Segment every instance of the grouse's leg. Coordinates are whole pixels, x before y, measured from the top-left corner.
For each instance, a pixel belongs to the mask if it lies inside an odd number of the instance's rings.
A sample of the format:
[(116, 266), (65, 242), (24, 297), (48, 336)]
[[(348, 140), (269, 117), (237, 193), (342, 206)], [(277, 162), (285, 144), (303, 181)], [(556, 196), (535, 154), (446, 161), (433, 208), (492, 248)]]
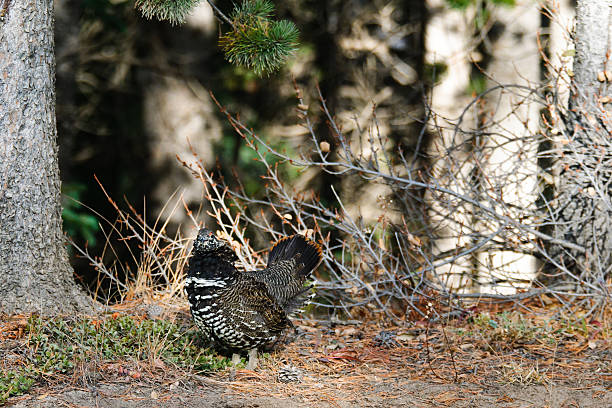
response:
[(248, 363), (246, 368), (249, 370), (255, 370), (257, 366), (258, 362), (258, 352), (257, 348), (252, 348), (254, 349), (249, 350), (248, 354), (249, 358)]
[(239, 362), (240, 364), (241, 359), (240, 354), (234, 353), (233, 352), (231, 361), (233, 366), (236, 366)]

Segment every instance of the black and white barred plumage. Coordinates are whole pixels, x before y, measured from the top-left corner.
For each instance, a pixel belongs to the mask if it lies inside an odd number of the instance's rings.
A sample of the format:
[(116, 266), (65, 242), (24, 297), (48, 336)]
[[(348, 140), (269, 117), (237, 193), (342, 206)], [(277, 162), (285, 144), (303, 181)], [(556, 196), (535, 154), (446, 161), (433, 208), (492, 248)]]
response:
[(238, 257), (227, 242), (219, 239), (209, 230), (201, 228), (195, 241), (189, 263), (185, 288), (193, 317), (197, 326), (217, 347), (231, 351), (252, 350), (276, 340), (283, 330), (290, 325), (288, 315), (303, 304), (311, 287), (306, 284), (312, 272), (322, 260), (321, 248), (315, 243), (301, 236), (297, 235), (282, 239), (275, 244), (270, 253), (267, 267), (263, 270), (251, 272), (239, 272), (234, 265)]

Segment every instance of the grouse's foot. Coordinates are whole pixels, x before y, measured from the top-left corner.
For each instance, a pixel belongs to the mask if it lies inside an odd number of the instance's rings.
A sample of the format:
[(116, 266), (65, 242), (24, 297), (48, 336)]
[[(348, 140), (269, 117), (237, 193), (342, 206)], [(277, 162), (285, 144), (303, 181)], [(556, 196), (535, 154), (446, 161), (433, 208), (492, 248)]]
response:
[(257, 366), (258, 362), (258, 352), (257, 347), (253, 349), (249, 350), (248, 354), (249, 358), (248, 363), (246, 368), (249, 370), (255, 370)]
[(241, 359), (240, 354), (233, 353), (231, 361), (233, 366), (235, 366), (240, 363)]

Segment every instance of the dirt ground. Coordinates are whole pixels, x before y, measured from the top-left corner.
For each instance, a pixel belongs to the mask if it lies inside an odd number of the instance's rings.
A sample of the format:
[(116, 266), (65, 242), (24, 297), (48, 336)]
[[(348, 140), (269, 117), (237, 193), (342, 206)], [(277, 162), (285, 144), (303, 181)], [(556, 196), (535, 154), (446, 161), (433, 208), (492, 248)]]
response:
[[(330, 398), (330, 387), (313, 388), (308, 399), (299, 394), (292, 395), (290, 389), (286, 389), (286, 397), (275, 396), (254, 396), (249, 393), (240, 393), (222, 384), (207, 384), (201, 381), (181, 383), (177, 386), (170, 385), (128, 384), (103, 384), (87, 389), (77, 388), (55, 392), (49, 390), (39, 395), (28, 395), (20, 401), (8, 405), (18, 408), (93, 407), (126, 408), (180, 407), (190, 408), (203, 407), (236, 408), (257, 407), (261, 408), (284, 407), (474, 407), (566, 407), (597, 408), (612, 407), (612, 393), (601, 387), (578, 388), (566, 386), (518, 386), (512, 385), (492, 386), (469, 383), (448, 384), (420, 381), (399, 381), (386, 382), (382, 380), (366, 383), (368, 391), (358, 396), (347, 396), (341, 386), (335, 388), (334, 402)], [(273, 391), (279, 391), (275, 385)]]
[(145, 408), (160, 407), (396, 407), (562, 407), (601, 408), (612, 407), (612, 347), (601, 331), (592, 331), (584, 337), (575, 330), (555, 330), (548, 337), (518, 325), (492, 328), (482, 324), (464, 323), (460, 330), (456, 327), (427, 326), (417, 323), (409, 327), (383, 327), (375, 323), (365, 325), (334, 325), (304, 321), (297, 324), (299, 335), (283, 348), (262, 357), (256, 371), (230, 367), (207, 377), (179, 371), (161, 362), (120, 362), (114, 363), (88, 362), (69, 377), (39, 383), (25, 395), (10, 398), (7, 405), (16, 408), (49, 407), (141, 407)]

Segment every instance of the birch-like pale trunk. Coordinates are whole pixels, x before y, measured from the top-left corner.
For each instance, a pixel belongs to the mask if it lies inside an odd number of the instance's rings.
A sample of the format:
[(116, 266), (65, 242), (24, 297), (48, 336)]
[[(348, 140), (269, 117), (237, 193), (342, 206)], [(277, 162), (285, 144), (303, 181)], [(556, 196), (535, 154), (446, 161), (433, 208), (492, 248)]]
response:
[[(438, 115), (433, 125), (439, 137), (431, 143), (429, 154), (432, 159), (432, 180), (472, 200), (482, 204), (481, 208), (461, 199), (429, 190), (426, 198), (430, 203), (430, 223), (434, 231), (433, 248), (435, 270), (447, 288), (461, 291), (508, 294), (529, 285), (536, 275), (538, 264), (534, 256), (526, 255), (516, 238), (530, 239), (515, 228), (506, 228), (502, 219), (489, 216), (481, 209), (491, 208), (501, 215), (518, 220), (534, 213), (537, 196), (537, 145), (531, 136), (538, 132), (539, 107), (531, 102), (533, 94), (514, 85), (532, 86), (540, 80), (539, 53), (536, 37), (540, 22), (538, 3), (524, 0), (511, 7), (496, 7), (490, 21), (496, 23), (487, 33), (483, 48), (484, 56), (474, 48), (478, 42), (471, 29), (477, 10), (452, 10), (439, 0), (430, 0), (429, 4), (437, 10), (429, 23), (427, 41), (428, 56), (431, 63), (441, 62), (448, 66), (447, 71), (432, 92), (432, 108)], [(494, 90), (486, 93), (474, 103), (467, 92), (471, 68), (470, 59), (474, 59), (489, 80), (486, 86)]]
[(574, 39), (575, 53), (570, 98), (562, 151), (559, 162), (560, 173), (553, 217), (555, 237), (584, 246), (584, 252), (551, 245), (551, 252), (560, 264), (585, 280), (603, 287), (612, 270), (612, 190), (610, 186), (612, 175), (612, 150), (609, 133), (610, 114), (601, 103), (601, 97), (609, 95), (610, 87), (603, 74), (607, 64), (608, 72), (612, 69), (607, 57), (610, 53), (610, 39), (612, 3), (608, 0), (582, 0), (577, 3)]
[[(462, 132), (456, 132), (446, 121), (454, 122), (460, 117), (472, 98), (467, 92), (470, 78), (470, 66), (469, 57), (472, 41), (472, 31), (466, 11), (448, 8), (443, 0), (428, 0), (428, 6), (433, 12), (427, 25), (426, 40), (426, 60), (430, 65), (441, 64), (448, 66), (445, 73), (437, 73), (439, 80), (431, 91), (431, 104), (433, 112), (437, 115), (431, 123), (432, 134), (436, 135), (428, 149), (428, 154), (432, 159), (432, 177), (451, 189), (467, 196), (471, 195), (471, 186), (466, 182), (474, 167), (469, 149), (461, 146), (468, 146), (469, 136)], [(451, 262), (447, 261), (471, 246), (472, 220), (472, 209), (470, 205), (452, 196), (428, 190), (424, 196), (429, 203), (428, 220), (433, 232), (432, 251), (435, 261), (433, 266), (436, 274), (440, 277), (440, 283), (450, 290), (471, 291), (474, 274), (473, 255), (460, 257)], [(473, 115), (467, 114), (462, 120), (460, 128), (474, 128)]]
[[(538, 166), (537, 162), (538, 142), (533, 136), (538, 132), (541, 108), (532, 92), (502, 85), (520, 85), (531, 89), (540, 81), (540, 55), (537, 38), (540, 27), (540, 12), (538, 3), (530, 0), (517, 0), (513, 7), (496, 7), (493, 17), (502, 28), (498, 38), (490, 41), (491, 64), (486, 71), (490, 77), (488, 87), (503, 86), (486, 96), (487, 105), (492, 111), (488, 127), (481, 143), (482, 149), (479, 165), (483, 174), (480, 184), (483, 203), (493, 206), (500, 213), (517, 220), (529, 220), (535, 212), (535, 207), (538, 196), (537, 176)], [(485, 293), (512, 294), (531, 285), (539, 266), (536, 257), (524, 253), (525, 244), (516, 242), (517, 236), (528, 242), (534, 238), (514, 228), (499, 233), (500, 248), (493, 248), (478, 253), (478, 273), (479, 291)], [(501, 229), (502, 222), (497, 220), (487, 220), (483, 218), (477, 222), (477, 229), (486, 237)], [(526, 249), (533, 249), (530, 244)]]

